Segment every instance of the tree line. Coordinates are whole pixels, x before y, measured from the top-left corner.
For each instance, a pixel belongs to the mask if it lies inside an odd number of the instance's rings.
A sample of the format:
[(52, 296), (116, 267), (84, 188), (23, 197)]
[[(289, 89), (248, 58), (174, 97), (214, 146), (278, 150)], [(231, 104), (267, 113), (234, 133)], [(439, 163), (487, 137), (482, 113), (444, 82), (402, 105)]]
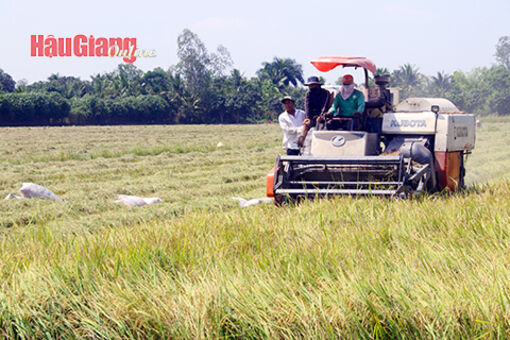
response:
[[(178, 38), (178, 63), (166, 70), (158, 68), (145, 73), (132, 64), (121, 64), (112, 72), (92, 76), (90, 80), (82, 80), (76, 77), (53, 74), (45, 81), (39, 81), (29, 85), (24, 81), (15, 82), (10, 75), (0, 69), (0, 125), (138, 124), (253, 123), (275, 120), (282, 109), (280, 98), (285, 95), (294, 96), (298, 107), (303, 107), (305, 89), (302, 66), (293, 59), (275, 57), (271, 62), (263, 62), (255, 77), (247, 78), (237, 69), (233, 68), (229, 51), (220, 45), (215, 52), (209, 52), (197, 35), (186, 29)], [(428, 96), (448, 98), (462, 110), (480, 114), (510, 114), (510, 37), (501, 37), (496, 46), (496, 64), (489, 67), (481, 67), (468, 72), (456, 71), (452, 74), (440, 72), (430, 77), (423, 75), (415, 65), (406, 64), (393, 71), (380, 67), (376, 72), (391, 74), (391, 86), (401, 88), (401, 99), (413, 96)]]

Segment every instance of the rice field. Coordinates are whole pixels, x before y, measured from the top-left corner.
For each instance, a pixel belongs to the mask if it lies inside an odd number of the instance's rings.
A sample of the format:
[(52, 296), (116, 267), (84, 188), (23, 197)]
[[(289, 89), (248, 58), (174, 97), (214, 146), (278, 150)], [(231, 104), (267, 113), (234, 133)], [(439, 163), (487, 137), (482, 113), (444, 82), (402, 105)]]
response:
[[(58, 205), (42, 200), (1, 202), (0, 227), (12, 227), (41, 224), (60, 229), (64, 223), (67, 231), (90, 231), (103, 228), (130, 225), (145, 222), (168, 220), (192, 210), (229, 209), (238, 204), (231, 197), (263, 197), (265, 193), (265, 176), (274, 163), (275, 156), (281, 149), (281, 136), (277, 125), (238, 126), (143, 126), (36, 128), (0, 128), (0, 137), (3, 148), (0, 152), (0, 197), (5, 197), (9, 192), (17, 193), (23, 182), (33, 182), (47, 187), (64, 200), (66, 204)], [(165, 202), (140, 209), (130, 209), (116, 204), (117, 194), (122, 194), (160, 198)], [(220, 141), (224, 146), (216, 147)]]
[[(230, 196), (263, 197), (265, 193), (265, 176), (280, 149), (281, 136), (278, 125), (69, 127), (63, 128), (0, 128), (0, 194), (16, 193), (23, 182), (34, 182), (48, 187), (65, 201), (61, 204), (42, 200), (0, 200), (0, 333), (2, 337), (39, 338), (365, 338), (506, 338), (510, 336), (510, 252), (510, 181), (506, 175), (510, 167), (510, 118), (488, 117), (477, 132), (477, 147), (466, 163), (469, 188), (465, 193), (449, 196), (438, 194), (409, 201), (368, 198), (336, 198), (280, 208), (269, 205), (241, 208)], [(116, 193), (160, 198), (165, 202), (138, 208), (115, 204)]]

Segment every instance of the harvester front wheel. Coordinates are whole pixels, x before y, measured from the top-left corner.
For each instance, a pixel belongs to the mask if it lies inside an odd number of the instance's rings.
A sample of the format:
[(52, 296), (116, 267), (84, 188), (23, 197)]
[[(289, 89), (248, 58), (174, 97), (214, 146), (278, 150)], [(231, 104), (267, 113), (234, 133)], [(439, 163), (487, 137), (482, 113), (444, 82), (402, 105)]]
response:
[(409, 186), (404, 186), (397, 195), (398, 198), (401, 199), (405, 200), (413, 198), (412, 197), (413, 191), (411, 187)]
[(279, 195), (275, 195), (274, 198), (274, 203), (276, 206), (280, 206), (284, 203), (284, 199), (283, 196)]

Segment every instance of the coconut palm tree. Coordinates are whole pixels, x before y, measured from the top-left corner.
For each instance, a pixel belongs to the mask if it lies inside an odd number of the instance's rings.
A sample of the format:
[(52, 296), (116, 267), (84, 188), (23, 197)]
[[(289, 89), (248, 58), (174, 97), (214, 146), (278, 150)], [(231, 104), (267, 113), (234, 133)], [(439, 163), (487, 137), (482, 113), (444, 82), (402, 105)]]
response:
[(277, 86), (279, 90), (282, 90), (290, 85), (297, 86), (299, 81), (302, 85), (304, 83), (302, 66), (293, 59), (287, 58), (281, 58), (275, 57), (272, 62), (266, 62), (262, 63), (263, 67), (257, 71), (257, 76), (262, 80), (270, 80)]
[(431, 81), (429, 85), (430, 91), (434, 96), (443, 97), (445, 97), (446, 93), (450, 90), (451, 86), (451, 82), (452, 76), (447, 74), (443, 72), (437, 72), (437, 75), (431, 77)]
[(399, 87), (401, 88), (401, 95), (403, 99), (407, 97), (418, 89), (423, 83), (425, 77), (420, 73), (418, 68), (408, 63), (403, 65), (398, 69), (394, 71), (391, 78), (391, 82), (392, 86)]
[(390, 74), (391, 73), (388, 68), (384, 67), (380, 68), (377, 68), (375, 74), (376, 75)]

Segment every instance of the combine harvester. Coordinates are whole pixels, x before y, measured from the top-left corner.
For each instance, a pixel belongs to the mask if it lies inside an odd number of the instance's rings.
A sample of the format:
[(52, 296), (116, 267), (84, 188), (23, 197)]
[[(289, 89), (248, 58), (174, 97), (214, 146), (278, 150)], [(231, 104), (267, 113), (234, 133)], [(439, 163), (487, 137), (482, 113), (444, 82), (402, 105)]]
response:
[[(450, 101), (440, 98), (409, 98), (397, 104), (398, 93), (385, 88), (389, 81), (389, 76), (375, 76), (375, 81), (379, 88), (369, 88), (369, 71), (375, 74), (376, 68), (374, 62), (362, 57), (321, 57), (310, 62), (320, 71), (327, 72), (338, 66), (360, 68), (364, 68), (365, 80), (365, 98), (370, 99), (370, 94), (379, 91), (385, 91), (390, 101), (383, 110), (366, 109), (363, 115), (364, 128), (360, 131), (341, 131), (311, 130), (311, 148), (299, 156), (291, 156), (281, 155), (277, 157), (275, 166), (267, 175), (267, 196), (274, 197), (276, 204), (291, 199), (322, 197), (336, 195), (347, 195), (360, 196), (364, 195), (408, 198), (423, 192), (456, 191), (464, 187), (464, 179), (465, 173), (464, 162), (466, 155), (475, 147), (475, 116), (461, 112)], [(373, 112), (378, 112), (378, 117), (373, 118)]]

